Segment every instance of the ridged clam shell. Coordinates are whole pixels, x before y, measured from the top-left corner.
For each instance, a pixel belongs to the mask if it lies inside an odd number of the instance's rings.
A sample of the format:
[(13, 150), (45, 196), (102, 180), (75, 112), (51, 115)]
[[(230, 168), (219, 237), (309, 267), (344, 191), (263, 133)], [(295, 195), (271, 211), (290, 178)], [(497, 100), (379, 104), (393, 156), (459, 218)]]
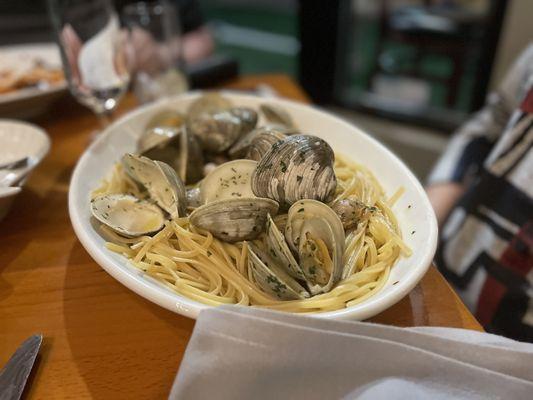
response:
[(264, 154), (252, 176), (252, 190), (256, 196), (270, 198), (280, 203), (280, 207), (285, 208), (302, 199), (313, 199), (325, 202), (332, 200), (337, 183), (333, 167), (334, 161), (334, 153), (330, 146), (323, 140), (317, 137), (308, 135), (294, 135), (277, 142)]
[(223, 241), (232, 242), (256, 239), (265, 229), (265, 225), (268, 214), (276, 215), (278, 208), (278, 204), (274, 201), (269, 199), (253, 198), (251, 199), (228, 199), (216, 201), (209, 203), (197, 208), (190, 214), (189, 218), (192, 225), (210, 232), (216, 237)]

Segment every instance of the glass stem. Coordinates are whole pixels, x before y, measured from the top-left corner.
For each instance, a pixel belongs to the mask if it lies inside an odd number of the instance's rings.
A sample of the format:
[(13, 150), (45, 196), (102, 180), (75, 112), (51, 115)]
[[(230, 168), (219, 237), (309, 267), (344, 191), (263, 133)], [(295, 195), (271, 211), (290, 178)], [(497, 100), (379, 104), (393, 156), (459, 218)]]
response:
[(111, 124), (112, 120), (112, 112), (108, 110), (105, 111), (101, 112), (100, 112), (96, 114), (101, 130), (103, 130), (109, 126)]

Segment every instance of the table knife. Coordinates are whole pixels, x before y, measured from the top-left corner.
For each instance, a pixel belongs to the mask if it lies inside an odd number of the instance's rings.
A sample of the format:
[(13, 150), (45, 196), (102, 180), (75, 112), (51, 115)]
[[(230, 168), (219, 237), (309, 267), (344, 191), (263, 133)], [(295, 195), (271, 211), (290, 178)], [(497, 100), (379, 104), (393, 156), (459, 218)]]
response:
[(38, 353), (42, 340), (42, 335), (37, 334), (28, 338), (15, 352), (4, 367), (0, 372), (0, 400), (16, 400), (20, 399)]

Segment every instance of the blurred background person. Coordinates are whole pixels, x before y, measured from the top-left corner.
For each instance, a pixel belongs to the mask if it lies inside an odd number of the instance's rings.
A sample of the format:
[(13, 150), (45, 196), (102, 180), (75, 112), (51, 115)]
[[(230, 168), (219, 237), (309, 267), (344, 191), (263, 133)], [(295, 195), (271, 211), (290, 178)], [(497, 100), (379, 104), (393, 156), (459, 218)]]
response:
[(533, 42), (522, 54), (508, 73), (498, 90), (488, 96), (486, 105), (458, 130), (430, 176), (427, 192), (435, 210), (441, 228), (440, 243), (436, 259), (439, 269), (453, 284), (463, 300), (483, 325), (487, 331), (525, 341), (533, 341), (533, 150)]

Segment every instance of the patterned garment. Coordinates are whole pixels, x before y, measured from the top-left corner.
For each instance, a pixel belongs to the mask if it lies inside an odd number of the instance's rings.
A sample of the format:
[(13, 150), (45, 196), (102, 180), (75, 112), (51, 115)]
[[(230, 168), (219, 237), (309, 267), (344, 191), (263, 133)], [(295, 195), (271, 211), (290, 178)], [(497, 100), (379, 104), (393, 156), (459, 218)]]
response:
[(429, 178), (429, 183), (457, 182), (464, 184), (467, 190), (448, 217), (442, 228), (436, 262), (440, 270), (454, 286), (463, 300), (487, 331), (520, 340), (533, 342), (533, 101), (533, 43), (524, 52), (509, 73), (499, 90), (488, 97), (486, 106), (461, 128), (453, 137), (448, 148)]

